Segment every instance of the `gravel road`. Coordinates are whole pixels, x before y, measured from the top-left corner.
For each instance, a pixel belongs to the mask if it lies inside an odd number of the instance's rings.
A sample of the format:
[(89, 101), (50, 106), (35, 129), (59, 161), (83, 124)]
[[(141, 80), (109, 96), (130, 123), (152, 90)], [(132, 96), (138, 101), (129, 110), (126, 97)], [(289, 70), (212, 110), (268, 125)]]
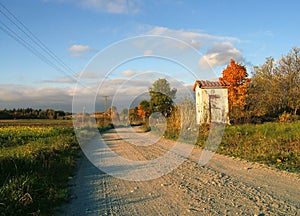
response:
[[(78, 171), (71, 181), (73, 194), (72, 199), (68, 204), (64, 205), (57, 215), (300, 215), (300, 179), (298, 175), (275, 170), (259, 164), (217, 154), (204, 166), (200, 166), (198, 162), (201, 152), (200, 148), (195, 147), (189, 157), (175, 169), (167, 174), (155, 179), (146, 181), (129, 181), (113, 177), (99, 170), (84, 155), (78, 163)], [(158, 139), (150, 133), (141, 133), (137, 136), (126, 128), (118, 129), (119, 134), (122, 133), (122, 139), (114, 129), (106, 132), (102, 137), (111, 149), (122, 157), (138, 161), (145, 161), (160, 157), (170, 150), (174, 145), (174, 141), (163, 139), (152, 145), (139, 146), (130, 144), (134, 142)], [(111, 159), (108, 153), (107, 158)]]

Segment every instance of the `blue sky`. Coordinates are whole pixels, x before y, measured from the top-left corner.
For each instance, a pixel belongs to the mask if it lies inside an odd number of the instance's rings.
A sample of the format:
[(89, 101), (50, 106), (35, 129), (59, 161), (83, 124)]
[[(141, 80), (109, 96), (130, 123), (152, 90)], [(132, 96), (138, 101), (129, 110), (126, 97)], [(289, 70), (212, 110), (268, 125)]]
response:
[[(41, 41), (72, 70), (67, 70), (63, 68), (59, 70), (53, 68), (41, 60), (0, 29), (0, 69), (1, 73), (0, 86), (0, 108), (24, 107), (65, 109), (70, 111), (74, 94), (91, 94), (86, 86), (90, 89), (98, 89), (98, 94), (112, 95), (111, 100), (116, 93), (117, 86), (123, 86), (123, 91), (132, 97), (124, 95), (127, 101), (138, 97), (141, 92), (146, 91), (151, 84), (159, 75), (143, 78), (138, 74), (164, 72), (163, 77), (172, 77), (184, 87), (188, 87), (193, 84), (195, 77), (191, 76), (184, 68), (171, 62), (165, 64), (157, 58), (149, 58), (153, 53), (155, 42), (143, 46), (145, 57), (119, 65), (104, 79), (105, 71), (86, 71), (94, 60), (103, 63), (104, 60), (96, 56), (98, 52), (108, 47), (117, 45), (119, 41), (129, 38), (144, 35), (154, 35), (175, 38), (191, 45), (200, 53), (199, 58), (193, 62), (201, 67), (209, 63), (215, 76), (219, 76), (232, 57), (246, 66), (250, 74), (252, 66), (263, 64), (266, 57), (271, 56), (276, 59), (287, 53), (294, 46), (300, 46), (300, 33), (298, 28), (300, 17), (299, 11), (300, 1), (267, 1), (249, 0), (245, 1), (229, 0), (202, 1), (164, 0), (160, 1), (122, 0), (4, 0), (0, 2), (23, 23)], [(7, 26), (23, 39), (32, 42), (0, 12), (0, 28)], [(183, 59), (190, 59), (189, 53), (177, 47), (176, 51), (164, 44), (154, 54), (160, 54), (165, 49), (169, 51), (169, 55), (176, 53)], [(132, 52), (132, 46), (120, 48), (120, 53), (128, 53)], [(74, 91), (79, 78), (85, 85)], [(0, 4), (0, 10), (7, 15), (7, 11)], [(108, 85), (99, 86), (100, 81), (105, 81)], [(211, 78), (199, 75), (195, 78)], [(119, 54), (112, 53), (111, 59)], [(81, 79), (79, 74), (83, 72)], [(126, 85), (121, 84), (126, 81)]]

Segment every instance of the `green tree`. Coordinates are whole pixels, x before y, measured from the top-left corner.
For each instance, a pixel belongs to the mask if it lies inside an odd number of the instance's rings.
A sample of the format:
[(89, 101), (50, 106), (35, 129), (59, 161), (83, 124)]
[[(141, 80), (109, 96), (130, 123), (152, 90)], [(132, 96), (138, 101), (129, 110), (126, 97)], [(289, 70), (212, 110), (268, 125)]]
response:
[(150, 113), (157, 112), (161, 112), (163, 115), (168, 116), (170, 115), (174, 107), (173, 104), (177, 90), (176, 88), (171, 89), (170, 84), (166, 79), (158, 79), (151, 85), (153, 86), (149, 88), (149, 93), (151, 98), (150, 100), (149, 107)]
[(140, 106), (142, 110), (147, 111), (149, 110), (150, 106), (149, 102), (147, 100), (143, 100), (142, 102), (141, 100)]
[(55, 119), (56, 118), (55, 111), (52, 109), (48, 109), (46, 110), (48, 119)]
[(286, 109), (285, 103), (283, 99), (283, 92), (282, 92), (280, 75), (277, 72), (275, 61), (272, 57), (268, 57), (263, 65), (254, 67), (254, 72), (252, 80), (249, 89), (249, 96), (247, 99), (248, 113), (249, 111), (250, 116), (254, 116), (261, 117), (265, 116), (274, 117), (278, 115), (282, 110)]
[(142, 100), (138, 107), (141, 112), (142, 112), (141, 114), (143, 118), (145, 118), (149, 116), (150, 108), (150, 104), (147, 100), (143, 100), (143, 102)]
[(268, 57), (263, 65), (254, 67), (254, 72), (251, 84), (249, 90), (249, 95), (247, 103), (249, 112), (251, 116), (256, 116), (260, 117), (264, 116), (269, 117), (277, 117), (284, 112), (290, 112), (296, 115), (300, 108), (300, 48), (293, 48), (287, 55), (276, 61), (272, 57)]

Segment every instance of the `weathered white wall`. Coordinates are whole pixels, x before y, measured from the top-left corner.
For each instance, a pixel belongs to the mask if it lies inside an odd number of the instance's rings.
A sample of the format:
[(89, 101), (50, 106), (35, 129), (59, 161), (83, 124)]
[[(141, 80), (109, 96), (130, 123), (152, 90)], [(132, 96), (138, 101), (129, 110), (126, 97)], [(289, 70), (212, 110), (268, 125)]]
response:
[(200, 119), (202, 115), (202, 102), (201, 97), (202, 99), (202, 93), (201, 89), (197, 86), (195, 90), (196, 98), (196, 121), (199, 125), (201, 120)]
[(227, 90), (226, 88), (214, 89), (202, 89), (197, 86), (195, 90), (196, 96), (196, 116), (197, 122), (198, 124), (205, 123), (215, 122), (224, 123), (229, 123), (228, 111), (228, 95)]

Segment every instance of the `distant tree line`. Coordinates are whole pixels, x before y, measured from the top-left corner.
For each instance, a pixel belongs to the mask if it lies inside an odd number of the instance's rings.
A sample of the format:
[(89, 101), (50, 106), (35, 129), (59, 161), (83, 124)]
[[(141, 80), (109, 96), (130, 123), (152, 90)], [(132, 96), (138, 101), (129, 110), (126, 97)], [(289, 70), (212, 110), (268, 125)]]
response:
[(45, 110), (40, 109), (24, 108), (20, 108), (16, 109), (8, 109), (0, 110), (0, 119), (67, 119), (71, 114), (71, 113), (60, 110), (47, 109)]

